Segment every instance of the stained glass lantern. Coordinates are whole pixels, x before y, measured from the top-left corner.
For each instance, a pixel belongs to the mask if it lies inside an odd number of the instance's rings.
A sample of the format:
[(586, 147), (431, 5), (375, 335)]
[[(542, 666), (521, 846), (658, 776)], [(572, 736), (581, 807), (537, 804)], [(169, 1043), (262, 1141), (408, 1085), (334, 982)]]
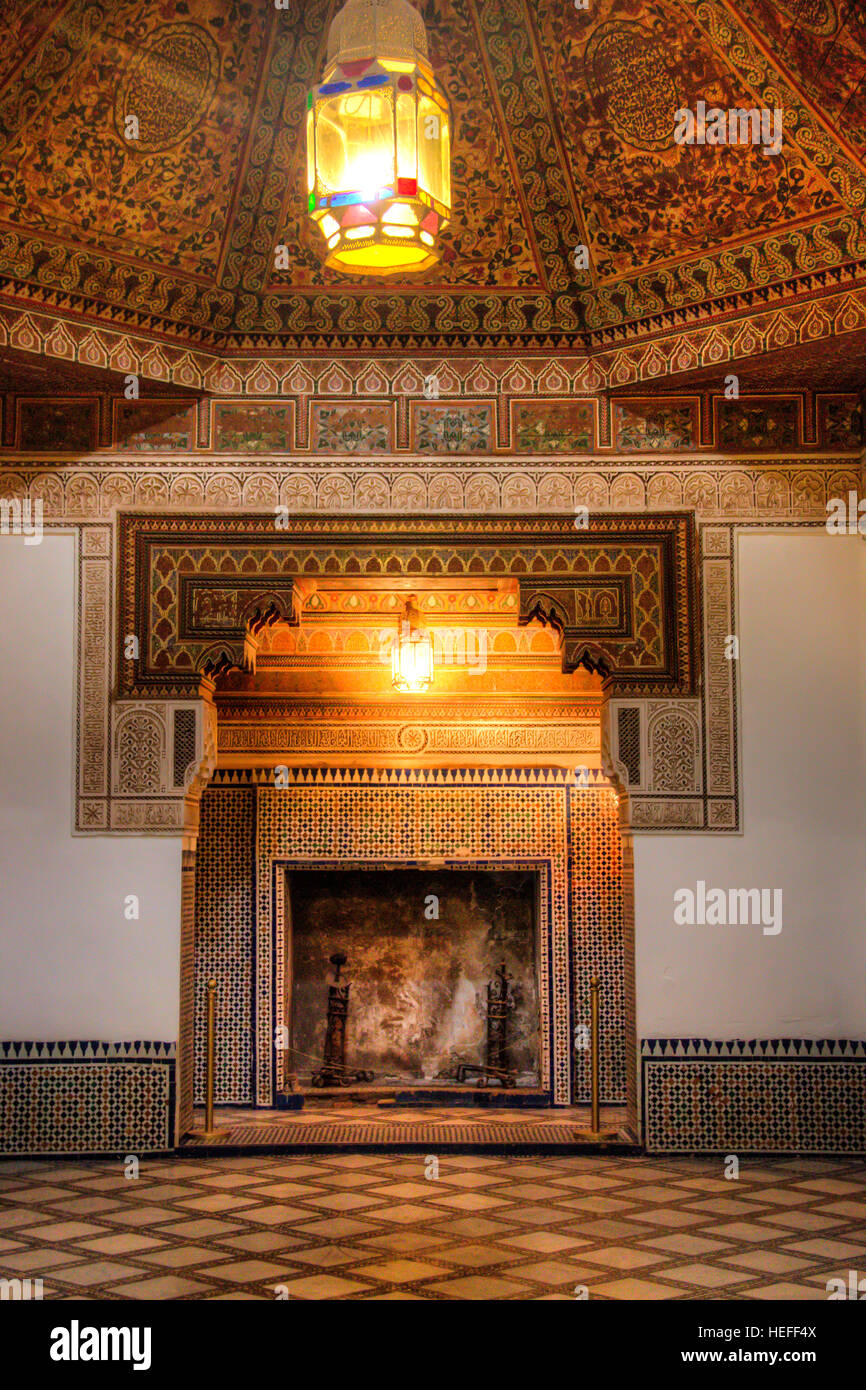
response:
[(323, 81), (309, 93), (307, 101), (308, 210), (327, 243), (326, 265), (348, 273), (380, 276), (427, 269), (441, 258), (439, 235), (449, 220), (451, 208), (450, 171), (451, 121), (449, 103), (430, 66), (424, 22), (407, 0), (350, 0), (331, 22)]

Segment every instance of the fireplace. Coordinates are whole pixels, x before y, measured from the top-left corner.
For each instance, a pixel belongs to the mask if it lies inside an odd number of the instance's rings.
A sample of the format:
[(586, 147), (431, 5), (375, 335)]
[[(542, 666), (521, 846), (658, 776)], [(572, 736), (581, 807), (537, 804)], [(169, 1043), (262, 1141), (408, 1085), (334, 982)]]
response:
[(330, 957), (343, 953), (348, 961), (340, 967), (340, 984), (349, 983), (344, 1058), (349, 1071), (373, 1073), (369, 1087), (450, 1087), (483, 1083), (488, 1054), (488, 988), (504, 965), (509, 997), (505, 1044), (506, 1065), (517, 1087), (540, 1086), (537, 915), (538, 881), (533, 871), (399, 868), (293, 869), (287, 870), (286, 919), (286, 1016), (289, 1021), (290, 1070), (305, 1091), (316, 1078), (325, 1057), (328, 992), (337, 970)]

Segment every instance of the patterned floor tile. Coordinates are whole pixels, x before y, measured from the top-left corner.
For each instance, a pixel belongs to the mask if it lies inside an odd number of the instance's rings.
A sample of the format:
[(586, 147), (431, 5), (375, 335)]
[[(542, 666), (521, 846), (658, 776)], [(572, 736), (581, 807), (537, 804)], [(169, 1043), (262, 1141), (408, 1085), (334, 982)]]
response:
[(291, 1250), (291, 1257), (297, 1264), (317, 1266), (322, 1269), (329, 1269), (357, 1262), (359, 1251), (354, 1249), (334, 1245), (330, 1246), (320, 1246), (304, 1250)]
[(731, 1242), (708, 1238), (685, 1232), (681, 1232), (662, 1237), (647, 1240), (641, 1243), (667, 1252), (683, 1255), (717, 1254), (731, 1249)]
[(108, 1255), (119, 1255), (135, 1253), (165, 1245), (165, 1241), (131, 1232), (121, 1232), (96, 1238), (78, 1241), (82, 1249)]
[(122, 1285), (108, 1286), (112, 1292), (125, 1298), (151, 1300), (161, 1300), (204, 1295), (208, 1290), (208, 1285), (199, 1280), (177, 1275), (161, 1275), (128, 1282)]
[(779, 1282), (749, 1289), (748, 1294), (749, 1298), (774, 1301), (791, 1300), (823, 1300), (827, 1298), (826, 1289), (786, 1282)]
[(481, 1269), (499, 1265), (510, 1265), (526, 1259), (528, 1252), (524, 1250), (509, 1250), (498, 1245), (468, 1245), (459, 1245), (435, 1251), (437, 1258), (448, 1261), (453, 1265)]
[(857, 1259), (862, 1260), (866, 1252), (866, 1244), (837, 1239), (823, 1238), (818, 1238), (804, 1241), (786, 1241), (785, 1249), (803, 1253), (830, 1260), (847, 1259), (853, 1260)]
[(460, 1277), (430, 1284), (431, 1289), (449, 1298), (476, 1300), (496, 1300), (518, 1296), (528, 1291), (531, 1286), (519, 1282), (491, 1275), (478, 1274)]
[(816, 1211), (797, 1210), (778, 1213), (770, 1213), (762, 1218), (764, 1222), (782, 1227), (806, 1231), (815, 1231), (826, 1230), (839, 1224), (838, 1217), (823, 1215)]
[(631, 1277), (598, 1284), (592, 1288), (593, 1296), (598, 1295), (613, 1299), (639, 1300), (643, 1301), (675, 1298), (683, 1296), (675, 1288), (635, 1277)]
[(14, 1274), (46, 1275), (64, 1265), (73, 1263), (81, 1258), (81, 1252), (74, 1253), (42, 1246), (38, 1248), (21, 1251), (4, 1257), (2, 1261), (3, 1273), (10, 1271)]
[(118, 1262), (104, 1261), (94, 1261), (89, 1263), (64, 1268), (60, 1276), (63, 1282), (79, 1286), (100, 1287), (134, 1275), (137, 1271), (135, 1266)]
[(183, 1268), (213, 1260), (215, 1252), (212, 1248), (201, 1246), (191, 1245), (141, 1253), (139, 1257), (148, 1263), (156, 1264), (168, 1268)]
[(51, 1241), (75, 1240), (88, 1236), (107, 1235), (108, 1231), (105, 1226), (88, 1223), (65, 1221), (36, 1226), (32, 1229), (30, 1238)]
[(549, 1254), (559, 1253), (561, 1251), (587, 1245), (587, 1240), (561, 1234), (557, 1232), (536, 1230), (516, 1237), (503, 1237), (503, 1244), (513, 1246), (521, 1250)]
[(295, 1297), (309, 1299), (323, 1299), (339, 1297), (346, 1297), (370, 1288), (370, 1285), (338, 1275), (326, 1274), (317, 1275), (285, 1281), (290, 1298)]
[(593, 1264), (597, 1264), (619, 1270), (626, 1270), (652, 1266), (662, 1263), (665, 1257), (661, 1254), (620, 1246), (604, 1246), (597, 1250), (581, 1252), (581, 1258)]
[(238, 1261), (232, 1261), (208, 1268), (197, 1271), (202, 1278), (215, 1277), (221, 1279), (226, 1279), (238, 1284), (260, 1283), (264, 1281), (275, 1282), (285, 1282), (288, 1277), (297, 1273), (297, 1266), (257, 1259), (249, 1259)]
[(196, 1239), (220, 1235), (232, 1232), (238, 1232), (243, 1229), (237, 1222), (211, 1218), (202, 1218), (171, 1222), (156, 1228), (159, 1235), (163, 1233), (172, 1237), (191, 1237)]
[(114, 1160), (0, 1167), (0, 1277), (43, 1278), (47, 1299), (276, 1299), (284, 1288), (290, 1299), (573, 1300), (579, 1287), (599, 1299), (826, 1299), (828, 1279), (862, 1268), (866, 1253), (862, 1200), (866, 1166), (853, 1160), (743, 1163), (738, 1186), (725, 1182), (721, 1160), (678, 1158), (660, 1163), (624, 1155), (439, 1155), (439, 1180), (427, 1181), (424, 1155), (334, 1153), (308, 1161), (269, 1155), (194, 1158), (185, 1153), (178, 1161), (142, 1162), (140, 1180), (128, 1183)]
[(363, 1238), (363, 1244), (393, 1252), (410, 1253), (447, 1244), (446, 1236), (433, 1234), (428, 1231), (397, 1230), (386, 1234), (374, 1235)]
[(387, 1261), (359, 1266), (353, 1271), (365, 1278), (400, 1284), (431, 1279), (436, 1276), (441, 1276), (447, 1272), (446, 1267), (424, 1261), (405, 1258), (395, 1258)]
[(508, 1232), (510, 1228), (503, 1222), (484, 1217), (471, 1217), (436, 1223), (436, 1230), (451, 1236), (456, 1235), (462, 1235), (474, 1239), (481, 1237), (500, 1234)]
[(547, 1260), (519, 1266), (512, 1271), (516, 1277), (547, 1285), (570, 1286), (596, 1276), (597, 1272), (579, 1264), (570, 1264), (562, 1260)]
[(266, 1252), (274, 1250), (291, 1250), (294, 1258), (303, 1258), (295, 1252), (295, 1247), (303, 1245), (303, 1240), (299, 1237), (269, 1230), (264, 1231), (254, 1231), (238, 1236), (224, 1236), (221, 1243), (230, 1248), (253, 1252)]
[(792, 1256), (779, 1251), (767, 1250), (759, 1250), (725, 1257), (725, 1261), (737, 1267), (750, 1269), (769, 1274), (782, 1274), (806, 1267), (810, 1264), (809, 1260)]
[(681, 1281), (707, 1289), (732, 1288), (748, 1279), (749, 1275), (732, 1273), (731, 1270), (703, 1263), (700, 1264), (680, 1265), (664, 1269), (665, 1277), (675, 1282)]
[(319, 1236), (324, 1239), (334, 1239), (347, 1238), (369, 1232), (376, 1229), (371, 1223), (350, 1218), (327, 1218), (298, 1225), (295, 1229), (306, 1234)]

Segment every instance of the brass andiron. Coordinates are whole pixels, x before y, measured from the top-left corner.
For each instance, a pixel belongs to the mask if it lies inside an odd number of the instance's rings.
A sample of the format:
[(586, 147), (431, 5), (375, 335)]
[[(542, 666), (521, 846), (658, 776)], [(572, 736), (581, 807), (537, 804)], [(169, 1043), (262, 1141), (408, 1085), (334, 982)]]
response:
[(340, 982), (340, 970), (347, 962), (346, 953), (338, 951), (330, 956), (329, 961), (335, 968), (334, 982), (328, 988), (327, 1021), (323, 1065), (310, 1079), (313, 1087), (347, 1086), (355, 1082), (369, 1082), (375, 1078), (372, 1071), (347, 1069), (345, 1061), (346, 1029), (350, 984)]
[(214, 1084), (215, 1062), (215, 1006), (216, 980), (212, 977), (207, 984), (206, 1043), (206, 1077), (205, 1132), (208, 1136), (214, 1132)]
[(509, 992), (509, 977), (504, 960), (487, 988), (487, 1070), (493, 1078), (499, 1079), (504, 1087), (514, 1087), (516, 1080), (515, 1072), (508, 1067), (508, 1048), (507, 1044), (508, 1020), (515, 1007), (515, 1003)]
[(487, 1066), (464, 1062), (458, 1065), (456, 1078), (458, 1083), (464, 1082), (469, 1074), (478, 1074), (477, 1087), (486, 1087), (498, 1082), (507, 1089), (516, 1086), (516, 1073), (508, 1066), (508, 1048), (507, 1044), (508, 1020), (515, 1007), (515, 1002), (509, 991), (509, 982), (512, 977), (508, 975), (503, 961), (493, 980), (487, 984)]
[(599, 1058), (600, 1054), (599, 1002), (600, 982), (598, 976), (593, 976), (591, 982), (591, 1032), (590, 1041), (591, 1103), (591, 1130), (593, 1134), (598, 1134), (600, 1130)]

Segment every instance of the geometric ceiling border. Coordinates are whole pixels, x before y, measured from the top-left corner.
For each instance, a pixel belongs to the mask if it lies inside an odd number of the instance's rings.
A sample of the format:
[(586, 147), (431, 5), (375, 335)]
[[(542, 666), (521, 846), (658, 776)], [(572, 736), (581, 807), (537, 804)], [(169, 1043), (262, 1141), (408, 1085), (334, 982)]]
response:
[(213, 395), (328, 394), (328, 377), (338, 382), (367, 375), (382, 382), (382, 390), (423, 397), (424, 376), (433, 373), (461, 390), (481, 376), (493, 391), (520, 394), (603, 391), (711, 366), (717, 366), (866, 329), (866, 260), (840, 271), (851, 283), (842, 289), (831, 286), (815, 296), (782, 303), (783, 287), (768, 287), (761, 307), (743, 308), (712, 323), (681, 322), (689, 311), (659, 312), (653, 337), (643, 341), (620, 344), (588, 354), (561, 343), (554, 333), (543, 345), (508, 346), (505, 358), (487, 358), (477, 345), (463, 354), (446, 348), (441, 356), (435, 343), (408, 342), (399, 353), (380, 354), (360, 341), (342, 355), (332, 347), (319, 354), (262, 349), (252, 336), (244, 352), (204, 352), (193, 346), (101, 324), (85, 324), (66, 313), (23, 308), (0, 293), (0, 345), (64, 362), (116, 371)]

